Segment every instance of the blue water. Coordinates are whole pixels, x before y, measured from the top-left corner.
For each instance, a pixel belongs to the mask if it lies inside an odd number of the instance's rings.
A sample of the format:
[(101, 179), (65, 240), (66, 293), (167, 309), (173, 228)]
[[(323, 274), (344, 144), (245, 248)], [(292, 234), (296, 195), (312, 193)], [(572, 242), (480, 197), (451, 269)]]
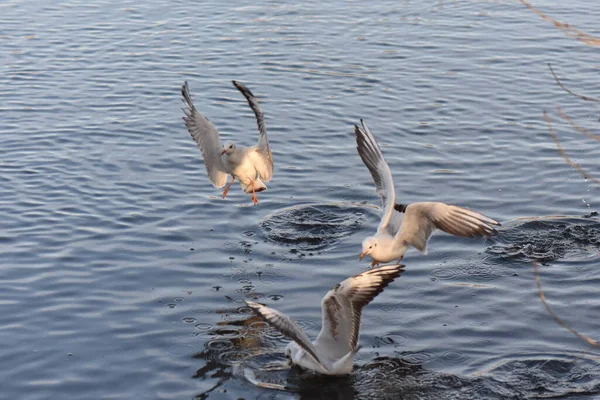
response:
[[(550, 61), (565, 85), (574, 91), (597, 97), (598, 49), (569, 37), (517, 1), (382, 1), (370, 4), (340, 0), (291, 4), (265, 0), (227, 4), (223, 2), (28, 2), (19, 0), (0, 3), (0, 119), (0, 325), (2, 398), (22, 399), (93, 399), (384, 398), (593, 398), (600, 395), (600, 352), (556, 324), (540, 303), (530, 260), (539, 259), (541, 277), (551, 308), (580, 332), (600, 340), (599, 260), (600, 221), (594, 215), (598, 187), (561, 159), (542, 115), (547, 109), (566, 152), (585, 169), (600, 176), (599, 143), (574, 130), (559, 116), (556, 105), (593, 132), (598, 126), (599, 105), (569, 95), (557, 85), (545, 64)], [(298, 380), (292, 371), (264, 371), (263, 365), (280, 360), (286, 340), (253, 317), (242, 301), (250, 298), (273, 306), (297, 319), (313, 338), (320, 330), (320, 299), (333, 285), (369, 266), (358, 262), (361, 240), (376, 229), (381, 210), (369, 173), (356, 153), (351, 126), (364, 117), (377, 137), (394, 174), (398, 202), (438, 200), (470, 207), (501, 221), (504, 226), (495, 240), (465, 240), (438, 233), (432, 238), (428, 257), (411, 250), (405, 258), (406, 272), (364, 310), (359, 352), (354, 373), (346, 379)], [(256, 208), (236, 184), (225, 201), (207, 179), (200, 154), (183, 125), (179, 87), (187, 80), (197, 108), (215, 123), (224, 137), (249, 146), (258, 138), (253, 114), (230, 80), (241, 80), (261, 99), (275, 161), (275, 175)], [(547, 14), (600, 38), (597, 26), (600, 4), (582, 1), (559, 3), (542, 0), (533, 3)], [(260, 380), (288, 385), (288, 391), (258, 387), (247, 378), (251, 372)]]

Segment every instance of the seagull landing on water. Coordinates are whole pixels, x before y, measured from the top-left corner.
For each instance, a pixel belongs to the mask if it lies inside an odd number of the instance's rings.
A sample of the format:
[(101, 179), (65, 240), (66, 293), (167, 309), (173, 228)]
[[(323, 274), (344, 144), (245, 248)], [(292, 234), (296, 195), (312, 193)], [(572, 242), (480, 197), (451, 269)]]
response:
[(322, 328), (315, 342), (311, 342), (305, 332), (288, 316), (276, 310), (257, 303), (246, 301), (247, 305), (273, 327), (292, 340), (285, 349), (286, 358), (293, 364), (318, 373), (329, 375), (343, 375), (348, 374), (353, 370), (354, 356), (362, 346), (358, 346), (362, 308), (373, 300), (390, 283), (404, 271), (404, 265), (389, 265), (369, 270), (345, 280), (328, 292), (322, 301)]
[(256, 146), (247, 147), (237, 146), (229, 141), (224, 148), (220, 142), (219, 133), (215, 126), (197, 110), (192, 101), (187, 82), (183, 84), (182, 91), (183, 99), (186, 106), (183, 110), (185, 114), (183, 118), (190, 134), (202, 152), (208, 176), (214, 186), (221, 189), (227, 182), (227, 177), (231, 174), (232, 180), (222, 193), (225, 199), (230, 188), (237, 178), (246, 193), (252, 193), (254, 204), (258, 204), (256, 193), (268, 189), (262, 181), (270, 181), (273, 174), (273, 159), (267, 136), (264, 119), (264, 114), (252, 92), (238, 81), (232, 81), (235, 87), (244, 95), (255, 114), (257, 121), (259, 133), (259, 140)]
[(372, 175), (378, 193), (382, 199), (384, 212), (376, 234), (365, 239), (362, 244), (361, 260), (368, 255), (373, 259), (372, 266), (397, 260), (399, 264), (410, 245), (427, 255), (427, 243), (432, 233), (438, 229), (457, 236), (470, 237), (490, 236), (497, 232), (493, 226), (501, 224), (481, 214), (468, 209), (438, 202), (420, 202), (407, 205), (395, 204), (395, 190), (391, 172), (373, 135), (365, 122), (361, 120), (362, 127), (355, 125), (355, 131), (358, 153)]

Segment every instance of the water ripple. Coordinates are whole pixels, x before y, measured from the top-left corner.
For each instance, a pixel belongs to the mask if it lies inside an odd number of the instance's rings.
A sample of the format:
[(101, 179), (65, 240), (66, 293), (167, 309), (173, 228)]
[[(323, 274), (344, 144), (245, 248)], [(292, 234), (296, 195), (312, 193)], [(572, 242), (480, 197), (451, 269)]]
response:
[(296, 206), (281, 210), (274, 214), (267, 216), (261, 223), (261, 227), (267, 238), (274, 242), (306, 251), (324, 250), (332, 247), (342, 239), (359, 230), (364, 223), (363, 209), (353, 206), (331, 205), (317, 205)]

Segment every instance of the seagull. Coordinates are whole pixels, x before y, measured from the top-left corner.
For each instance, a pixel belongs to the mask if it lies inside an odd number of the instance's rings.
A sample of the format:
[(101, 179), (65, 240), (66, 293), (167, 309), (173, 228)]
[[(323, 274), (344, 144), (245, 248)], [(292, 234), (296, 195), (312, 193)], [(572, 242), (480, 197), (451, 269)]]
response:
[(343, 375), (348, 374), (352, 371), (354, 357), (361, 347), (358, 343), (362, 308), (373, 300), (390, 283), (404, 271), (404, 265), (388, 265), (369, 270), (349, 278), (338, 284), (326, 294), (321, 303), (322, 311), (322, 329), (313, 344), (302, 329), (288, 316), (276, 310), (254, 302), (246, 301), (247, 305), (270, 325), (292, 340), (285, 349), (285, 356), (293, 365), (297, 365), (311, 371), (328, 375)]
[(183, 110), (185, 114), (183, 118), (190, 134), (202, 152), (208, 176), (214, 187), (220, 188), (227, 184), (227, 177), (231, 174), (232, 180), (223, 192), (223, 198), (226, 198), (228, 191), (237, 178), (246, 193), (252, 193), (254, 204), (258, 204), (256, 193), (268, 189), (263, 181), (270, 181), (273, 174), (273, 159), (267, 136), (263, 112), (256, 98), (248, 88), (241, 83), (234, 80), (233, 84), (246, 98), (256, 117), (259, 133), (258, 145), (249, 147), (237, 146), (230, 141), (223, 147), (221, 143), (218, 130), (210, 121), (198, 112), (192, 101), (187, 80), (182, 87), (183, 100), (186, 106)]
[(381, 150), (367, 124), (361, 119), (361, 127), (355, 125), (355, 131), (358, 153), (371, 174), (383, 203), (384, 212), (376, 234), (365, 239), (362, 244), (361, 262), (367, 254), (373, 259), (372, 266), (377, 266), (381, 262), (387, 263), (397, 259), (399, 264), (410, 245), (427, 255), (427, 244), (430, 237), (437, 228), (449, 233), (461, 237), (471, 237), (490, 236), (497, 232), (493, 226), (499, 226), (500, 223), (477, 212), (461, 207), (438, 202), (420, 202), (407, 205), (395, 204), (395, 191), (391, 171), (383, 156)]

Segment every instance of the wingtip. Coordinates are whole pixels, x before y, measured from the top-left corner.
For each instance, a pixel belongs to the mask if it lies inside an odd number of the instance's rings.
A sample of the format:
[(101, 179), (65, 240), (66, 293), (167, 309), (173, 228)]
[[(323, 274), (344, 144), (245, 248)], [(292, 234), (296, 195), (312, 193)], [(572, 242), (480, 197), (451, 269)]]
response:
[(261, 304), (247, 300), (245, 300), (246, 305), (252, 309), (253, 310), (257, 309), (261, 307)]

